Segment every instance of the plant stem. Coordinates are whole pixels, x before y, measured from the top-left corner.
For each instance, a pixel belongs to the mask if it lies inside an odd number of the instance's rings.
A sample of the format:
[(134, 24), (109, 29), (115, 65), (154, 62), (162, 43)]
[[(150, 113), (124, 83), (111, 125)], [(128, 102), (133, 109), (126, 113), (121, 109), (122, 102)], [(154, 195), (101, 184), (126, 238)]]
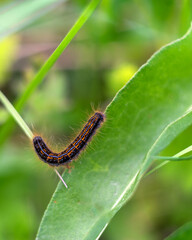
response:
[(165, 161), (155, 167), (151, 170), (145, 174), (145, 177), (151, 174), (160, 168), (169, 163), (172, 161), (178, 161), (187, 160), (191, 160), (192, 158), (192, 156), (184, 157), (179, 157), (186, 154), (192, 151), (192, 145), (190, 146), (176, 154), (172, 157), (162, 156), (155, 156), (152, 158), (161, 159), (167, 160), (169, 161)]

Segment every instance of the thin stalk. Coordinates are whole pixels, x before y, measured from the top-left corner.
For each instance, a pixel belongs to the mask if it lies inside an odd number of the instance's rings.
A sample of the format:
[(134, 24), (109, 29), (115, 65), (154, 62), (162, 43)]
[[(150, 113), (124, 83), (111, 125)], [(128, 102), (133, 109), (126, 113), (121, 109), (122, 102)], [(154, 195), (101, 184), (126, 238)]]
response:
[(192, 156), (183, 157), (179, 157), (186, 154), (192, 151), (192, 145), (190, 146), (176, 154), (172, 157), (166, 156), (155, 156), (152, 158), (157, 159), (159, 159), (168, 160), (161, 163), (145, 174), (145, 177), (151, 174), (160, 168), (169, 163), (172, 161), (178, 161), (187, 160), (191, 160), (192, 158)]
[(22, 129), (29, 138), (30, 139), (34, 138), (33, 137), (33, 134), (29, 127), (28, 126), (16, 110), (6, 97), (0, 90), (0, 100), (5, 107), (7, 109), (14, 119)]
[(62, 177), (56, 169), (54, 169), (54, 170), (62, 182), (66, 188), (68, 188), (67, 184), (65, 182)]

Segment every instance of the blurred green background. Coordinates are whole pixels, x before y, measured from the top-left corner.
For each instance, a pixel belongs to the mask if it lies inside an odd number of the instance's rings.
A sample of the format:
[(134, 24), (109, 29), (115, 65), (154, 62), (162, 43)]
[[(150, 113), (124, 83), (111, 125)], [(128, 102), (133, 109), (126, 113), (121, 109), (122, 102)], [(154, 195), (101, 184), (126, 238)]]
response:
[[(96, 109), (103, 111), (118, 91), (149, 58), (156, 51), (162, 46), (182, 36), (189, 29), (192, 13), (192, 2), (188, 0), (104, 0), (59, 59), (42, 83), (29, 99), (21, 114), (24, 119), (34, 132), (43, 134), (52, 145), (56, 142), (60, 147), (70, 142), (91, 113)], [(31, 144), (20, 128), (15, 123), (15, 128), (8, 140), (0, 146), (0, 240), (18, 239), (19, 240), (34, 239), (41, 219), (56, 186), (58, 179), (53, 170), (38, 160), (33, 151)], [(118, 213), (111, 222), (100, 239), (105, 240), (155, 240), (162, 239), (186, 222), (192, 219), (192, 162), (178, 162), (169, 164), (148, 177), (144, 178), (133, 197)], [(0, 88), (12, 103), (19, 97), (35, 74), (57, 46), (78, 17), (86, 5), (88, 1), (80, 0), (65, 2), (29, 24), (24, 29), (1, 40), (0, 45)], [(192, 143), (191, 137), (192, 129), (191, 127), (185, 130), (163, 153), (172, 156)], [(0, 108), (0, 127), (3, 126), (9, 115), (1, 105)], [(1, 1), (0, 6), (6, 11), (5, 5), (14, 1)]]

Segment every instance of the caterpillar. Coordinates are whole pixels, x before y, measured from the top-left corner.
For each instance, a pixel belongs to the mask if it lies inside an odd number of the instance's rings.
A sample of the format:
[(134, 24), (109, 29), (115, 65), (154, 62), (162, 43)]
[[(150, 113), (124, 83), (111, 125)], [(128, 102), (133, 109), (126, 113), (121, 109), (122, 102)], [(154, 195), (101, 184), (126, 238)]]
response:
[(35, 136), (33, 139), (33, 145), (36, 152), (39, 158), (44, 162), (54, 167), (65, 165), (70, 162), (75, 158), (76, 158), (81, 151), (82, 151), (96, 131), (104, 121), (105, 117), (104, 113), (99, 112), (95, 112), (95, 113), (88, 121), (85, 125), (82, 130), (72, 143), (68, 146), (65, 150), (58, 153), (53, 152), (46, 144), (44, 141), (41, 136)]

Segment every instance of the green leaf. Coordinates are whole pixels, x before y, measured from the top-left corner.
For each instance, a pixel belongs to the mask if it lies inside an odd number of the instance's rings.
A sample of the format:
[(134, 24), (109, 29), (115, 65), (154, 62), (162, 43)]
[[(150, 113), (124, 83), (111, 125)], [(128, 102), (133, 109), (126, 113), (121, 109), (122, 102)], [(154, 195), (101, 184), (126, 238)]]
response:
[[(192, 96), (191, 92), (192, 86), (192, 31), (182, 38), (163, 48), (152, 57), (137, 73), (133, 78), (116, 96), (105, 112), (106, 116), (106, 121), (102, 127), (100, 132), (94, 138), (85, 152), (79, 157), (78, 161), (74, 163), (75, 167), (71, 173), (65, 173), (63, 177), (68, 185), (68, 190), (60, 183), (54, 194), (42, 220), (39, 231), (37, 236), (38, 240), (67, 239), (88, 240), (99, 239), (99, 237), (106, 227), (110, 220), (120, 208), (133, 194), (145, 168), (151, 160), (148, 156), (150, 157), (151, 149), (155, 149), (155, 144), (166, 130), (180, 118), (187, 113), (191, 106), (192, 102)], [(177, 124), (176, 134), (179, 134), (188, 125), (192, 122), (192, 117), (189, 117), (185, 125)], [(165, 142), (154, 151), (156, 156), (158, 151), (167, 146), (174, 137), (174, 132), (171, 137), (165, 138)]]
[(168, 237), (167, 236), (166, 240), (191, 240), (192, 238), (192, 222), (189, 222), (187, 223), (181, 227)]
[[(188, 111), (180, 117), (169, 124), (167, 126), (156, 140), (149, 151), (148, 152), (143, 163), (143, 166), (141, 172), (142, 173), (147, 170), (152, 160), (157, 159), (156, 155), (164, 149), (167, 145), (167, 143), (169, 143), (181, 132), (186, 128), (191, 125), (192, 117), (192, 111), (190, 110)], [(191, 151), (192, 150), (191, 146), (176, 154), (173, 158), (175, 157), (179, 157)], [(156, 170), (170, 162), (171, 161), (164, 161), (159, 165), (157, 166), (148, 173), (146, 174), (148, 175), (155, 171)], [(178, 158), (181, 160), (182, 160), (182, 158)], [(165, 158), (168, 160), (166, 156)]]
[(47, 0), (45, 1), (17, 1), (16, 3), (8, 4), (7, 5), (0, 8), (0, 39), (1, 39), (21, 29), (41, 16), (45, 14), (52, 9), (56, 7), (64, 1), (65, 0)]

